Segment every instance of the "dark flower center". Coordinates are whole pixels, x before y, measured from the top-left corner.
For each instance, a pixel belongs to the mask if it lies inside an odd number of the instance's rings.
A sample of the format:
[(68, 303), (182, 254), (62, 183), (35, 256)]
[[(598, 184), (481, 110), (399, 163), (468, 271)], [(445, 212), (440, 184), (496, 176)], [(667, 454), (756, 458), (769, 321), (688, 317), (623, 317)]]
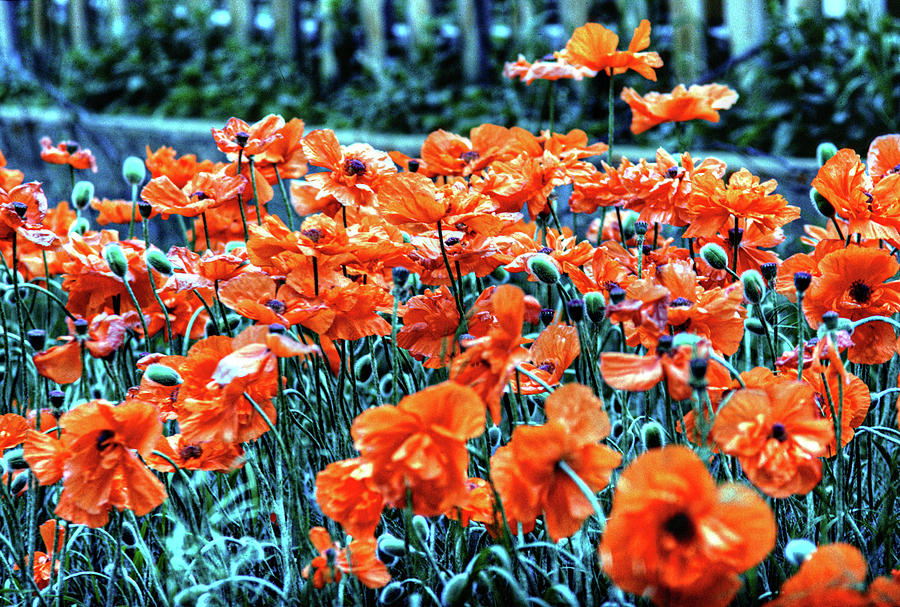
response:
[(849, 291), (850, 296), (858, 303), (865, 303), (869, 301), (871, 294), (871, 288), (861, 280), (856, 280), (851, 284)]
[(28, 208), (26, 204), (20, 201), (16, 201), (12, 203), (13, 209), (20, 218), (24, 218), (27, 212)]
[(321, 238), (323, 234), (322, 231), (316, 228), (311, 228), (313, 229), (302, 230), (301, 233), (314, 243), (317, 243)]
[(657, 354), (659, 355), (667, 353), (671, 351), (673, 343), (673, 337), (669, 335), (663, 335), (659, 338), (656, 350)]
[(196, 191), (190, 195), (190, 199), (196, 196), (199, 202), (200, 201), (205, 200), (210, 198), (205, 192), (201, 191)]
[(443, 242), (445, 242), (445, 246), (453, 246), (459, 243), (460, 242), (460, 238), (456, 237), (449, 237)]
[(675, 166), (671, 166), (673, 167), (669, 167), (666, 171), (665, 174), (667, 178), (673, 179), (677, 177), (679, 173), (680, 167)]
[(679, 297), (674, 300), (670, 302), (670, 307), (690, 307), (694, 304), (691, 301), (683, 297)]
[(683, 512), (679, 512), (668, 519), (663, 526), (663, 530), (670, 534), (675, 540), (682, 544), (690, 542), (696, 536), (696, 529), (694, 523), (687, 514)]
[(240, 131), (234, 135), (233, 140), (236, 144), (242, 148), (246, 147), (249, 139), (249, 134), (243, 131)]
[(186, 460), (193, 459), (201, 457), (203, 452), (202, 448), (198, 445), (193, 444), (189, 444), (181, 448), (178, 454), (182, 460)]
[(98, 451), (102, 451), (111, 445), (109, 442), (115, 435), (114, 431), (108, 429), (104, 429), (98, 434), (96, 442), (96, 446)]
[(65, 151), (70, 154), (72, 154), (78, 151), (80, 147), (78, 143), (74, 141), (66, 141), (64, 143)]
[(280, 300), (274, 299), (266, 301), (265, 306), (277, 314), (282, 314), (286, 311), (287, 307), (285, 303)]
[(551, 254), (553, 251), (554, 250), (549, 247), (542, 247), (539, 251), (539, 253), (547, 254)]
[(344, 166), (344, 171), (347, 176), (356, 176), (364, 174), (366, 171), (366, 164), (357, 158), (352, 158), (345, 161)]
[(788, 437), (785, 427), (782, 423), (778, 422), (773, 424), (771, 431), (771, 436), (780, 442), (785, 442)]
[(480, 154), (476, 151), (472, 150), (473, 151), (467, 151), (461, 154), (460, 157), (461, 160), (467, 163), (473, 162), (479, 158)]
[(554, 372), (555, 368), (555, 364), (554, 364), (550, 362), (545, 362), (538, 367), (538, 369), (545, 371), (551, 374)]

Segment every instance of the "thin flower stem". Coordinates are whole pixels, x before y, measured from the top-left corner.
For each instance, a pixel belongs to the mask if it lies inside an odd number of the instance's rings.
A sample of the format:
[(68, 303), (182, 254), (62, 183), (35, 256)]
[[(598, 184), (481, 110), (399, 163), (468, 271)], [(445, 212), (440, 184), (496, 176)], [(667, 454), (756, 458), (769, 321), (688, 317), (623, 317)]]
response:
[(437, 226), (439, 243), (443, 259), (448, 276), (449, 286), (460, 316), (461, 323), (466, 323), (466, 316), (455, 281), (454, 276), (445, 247), (443, 232), (441, 221), (437, 221)]
[(534, 374), (518, 365), (515, 367), (516, 371), (517, 371), (533, 380), (543, 387), (548, 393), (552, 393), (555, 389), (543, 380)]
[(709, 354), (709, 359), (714, 361), (726, 368), (736, 380), (742, 388), (746, 388), (746, 386), (738, 371), (725, 359), (713, 353)]
[(257, 223), (261, 226), (262, 221), (255, 177), (254, 160), (252, 156), (248, 156), (248, 160), (250, 168), (251, 181), (253, 192), (253, 200), (257, 216)]
[(613, 153), (614, 121), (614, 107), (613, 84), (613, 77), (610, 73), (609, 78), (608, 103), (608, 122), (607, 126), (608, 134), (608, 155), (611, 166), (614, 166)]
[(211, 251), (213, 250), (211, 245), (208, 225), (206, 212), (205, 211), (201, 214), (204, 231), (205, 238), (206, 242), (207, 250)]
[[(247, 226), (246, 215), (242, 198), (242, 192), (239, 192), (237, 197), (238, 201), (238, 205), (241, 217), (245, 243), (249, 240), (249, 234)], [(238, 151), (236, 175), (241, 175), (241, 169), (243, 149), (239, 149)]]
[(144, 334), (144, 339), (143, 339), (146, 351), (150, 352), (150, 336), (141, 307), (130, 284), (127, 279), (122, 279), (130, 298), (136, 309), (139, 317)]
[(134, 225), (136, 221), (137, 201), (137, 194), (138, 184), (132, 184), (131, 199), (132, 207), (131, 212), (131, 216), (129, 224), (128, 238), (133, 240), (134, 236)]
[(172, 342), (173, 337), (172, 333), (171, 324), (169, 318), (169, 314), (158, 293), (151, 267), (148, 265), (147, 269), (149, 280), (154, 297), (163, 315), (166, 331), (167, 351), (171, 352)]
[(566, 473), (588, 500), (590, 503), (600, 524), (601, 530), (605, 529), (606, 517), (596, 497), (596, 495), (577, 473), (570, 466), (565, 460), (559, 460), (556, 465), (559, 469)]

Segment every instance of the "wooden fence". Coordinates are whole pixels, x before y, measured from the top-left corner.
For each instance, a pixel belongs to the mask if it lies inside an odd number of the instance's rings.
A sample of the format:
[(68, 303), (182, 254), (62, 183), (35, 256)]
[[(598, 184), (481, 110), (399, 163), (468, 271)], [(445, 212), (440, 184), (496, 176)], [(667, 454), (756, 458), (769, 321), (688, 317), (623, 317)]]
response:
[[(413, 62), (420, 47), (437, 37), (452, 38), (459, 53), (461, 76), (468, 81), (486, 80), (484, 57), (498, 38), (519, 38), (516, 48), (527, 49), (537, 35), (561, 34), (562, 43), (575, 27), (598, 16), (607, 23), (614, 21), (626, 42), (640, 18), (648, 17), (660, 33), (671, 36), (675, 74), (679, 81), (691, 82), (706, 71), (709, 59), (706, 42), (710, 30), (726, 42), (732, 56), (739, 56), (763, 42), (772, 6), (781, 4), (785, 19), (794, 19), (804, 11), (836, 15), (855, 3), (874, 19), (888, 13), (888, 0), (660, 0), (614, 0), (588, 2), (583, 0), (381, 0), (348, 3), (340, 0), (220, 0), (216, 5), (216, 19), (227, 24), (229, 35), (243, 41), (255, 37), (270, 40), (272, 51), (297, 62), (306, 74), (312, 69), (322, 82), (333, 81), (344, 70), (337, 47), (342, 27), (362, 30), (360, 55), (375, 74), (379, 73), (391, 51), (400, 46)], [(123, 34), (136, 5), (162, 4), (188, 6), (201, 0), (66, 0), (19, 0), (0, 2), (0, 59), (9, 66), (26, 65), (49, 54), (58, 56), (70, 47), (91, 48)], [(438, 17), (451, 25), (434, 31)], [(313, 48), (317, 59), (313, 64), (308, 58)], [(537, 33), (532, 24), (544, 21)], [(348, 13), (354, 16), (350, 23), (345, 20)], [(20, 44), (26, 37), (31, 47)]]

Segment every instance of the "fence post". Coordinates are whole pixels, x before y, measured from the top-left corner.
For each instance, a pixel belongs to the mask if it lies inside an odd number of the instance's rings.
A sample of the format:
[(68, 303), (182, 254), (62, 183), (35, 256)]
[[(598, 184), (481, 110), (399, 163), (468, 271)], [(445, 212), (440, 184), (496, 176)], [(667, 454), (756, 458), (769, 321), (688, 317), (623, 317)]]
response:
[(432, 9), (430, 0), (407, 0), (406, 5), (406, 18), (410, 34), (409, 45), (407, 50), (411, 60), (417, 56), (418, 49), (426, 45), (426, 41), (429, 35), (429, 24), (432, 14)]
[(370, 69), (375, 80), (382, 86), (384, 82), (384, 67), (386, 52), (385, 23), (384, 12), (384, 0), (371, 0), (358, 3), (360, 16), (365, 34), (364, 64)]
[(567, 35), (571, 35), (574, 30), (587, 22), (590, 3), (582, 0), (560, 0), (559, 3), (561, 22), (565, 29)]
[(250, 5), (250, 0), (228, 0), (228, 7), (231, 18), (231, 34), (239, 43), (246, 43), (249, 38), (250, 28), (252, 21), (252, 8)]
[(335, 21), (335, 2), (331, 0), (318, 0), (318, 9), (320, 33), (319, 52), (319, 77), (321, 83), (329, 83), (335, 79), (339, 69), (334, 47), (336, 31)]
[(274, 52), (281, 57), (292, 57), (294, 49), (294, 37), (298, 34), (296, 26), (295, 17), (292, 4), (292, 0), (272, 0), (272, 12), (274, 23)]
[(646, 0), (616, 0), (616, 4), (620, 15), (620, 39), (624, 38), (629, 39), (633, 32), (638, 26), (641, 20), (649, 18)]
[(786, 17), (789, 22), (794, 23), (798, 21), (802, 15), (815, 16), (821, 14), (822, 4), (822, 0), (787, 0), (785, 7)]
[(725, 23), (728, 29), (730, 36), (732, 56), (739, 56), (762, 43), (765, 39), (766, 29), (766, 0), (724, 0), (723, 8)]
[(706, 69), (706, 51), (705, 44), (706, 22), (705, 0), (670, 0), (670, 10), (673, 33), (673, 44), (675, 56), (675, 73), (678, 80), (687, 85), (693, 84)]
[(20, 65), (19, 57), (16, 49), (14, 33), (13, 29), (14, 25), (14, 4), (5, 2), (0, 4), (0, 60), (6, 64), (15, 67)]

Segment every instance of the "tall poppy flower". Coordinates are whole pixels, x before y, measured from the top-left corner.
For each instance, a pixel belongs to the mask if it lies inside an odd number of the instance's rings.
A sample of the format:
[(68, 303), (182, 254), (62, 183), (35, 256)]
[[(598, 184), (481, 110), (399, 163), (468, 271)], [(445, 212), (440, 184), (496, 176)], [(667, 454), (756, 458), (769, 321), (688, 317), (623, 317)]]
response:
[(732, 483), (717, 486), (700, 458), (685, 446), (667, 446), (642, 453), (630, 464), (618, 479), (611, 512), (599, 550), (603, 570), (621, 590), (649, 598), (657, 605), (671, 607), (698, 605), (722, 607), (728, 604), (741, 585), (738, 574), (759, 563), (774, 548), (776, 531), (773, 513), (762, 499), (748, 487)]
[(330, 583), (339, 581), (344, 574), (349, 574), (358, 578), (362, 584), (369, 588), (379, 588), (387, 585), (391, 578), (386, 566), (377, 558), (377, 541), (373, 538), (358, 539), (351, 542), (347, 547), (342, 549), (340, 545), (332, 540), (327, 530), (322, 527), (312, 527), (309, 533), (310, 541), (319, 553), (302, 572), (303, 577), (308, 579), (312, 574), (314, 586), (319, 589)]
[(24, 180), (24, 173), (19, 170), (6, 168), (7, 162), (2, 150), (0, 150), (0, 189), (9, 190), (21, 184)]
[(44, 137), (40, 139), (41, 151), (40, 156), (42, 160), (51, 164), (67, 164), (76, 169), (91, 169), (95, 174), (97, 170), (96, 160), (90, 150), (85, 148), (81, 148), (77, 142), (71, 141), (65, 141), (55, 145), (49, 137)]
[(374, 465), (360, 458), (355, 458), (331, 463), (316, 476), (316, 500), (325, 515), (339, 522), (347, 534), (359, 539), (373, 536), (385, 505), (385, 499), (375, 486), (373, 481)]
[[(56, 520), (50, 519), (39, 526), (39, 532), (45, 547), (45, 551), (36, 551), (33, 556), (33, 571), (34, 581), (37, 587), (42, 590), (49, 585), (53, 574), (51, 563), (55, 553), (60, 552), (65, 541), (66, 527), (58, 526)], [(60, 563), (58, 559), (55, 568), (58, 573)], [(19, 570), (18, 564), (14, 564), (12, 569)], [(54, 536), (57, 540), (54, 546)]]
[(825, 455), (834, 435), (831, 423), (820, 416), (816, 410), (814, 392), (810, 386), (801, 382), (787, 381), (771, 383), (761, 390), (737, 390), (718, 412), (712, 430), (712, 437), (722, 451), (737, 457), (748, 479), (768, 495), (779, 498), (808, 493), (820, 482), (822, 473), (821, 456)]
[(738, 99), (738, 94), (725, 85), (715, 84), (693, 85), (688, 89), (679, 84), (671, 93), (650, 92), (642, 97), (633, 89), (627, 87), (622, 90), (621, 97), (632, 110), (631, 132), (635, 134), (640, 134), (659, 124), (667, 122), (678, 122), (694, 120), (704, 120), (715, 123), (719, 121), (719, 110), (729, 109)]
[(279, 115), (270, 114), (252, 125), (240, 119), (233, 117), (229, 119), (223, 129), (211, 129), (212, 135), (218, 148), (226, 154), (242, 152), (245, 157), (255, 155), (265, 151), (275, 140), (283, 137), (279, 132), (285, 125), (284, 119)]
[(43, 250), (52, 248), (59, 244), (60, 238), (55, 232), (43, 226), (43, 221), (47, 213), (47, 202), (46, 197), (39, 182), (31, 182), (14, 187), (8, 191), (0, 188), (0, 241), (10, 241), (15, 234)]
[(793, 576), (782, 585), (777, 599), (766, 604), (767, 607), (866, 607), (872, 604), (867, 599), (863, 590), (867, 569), (865, 558), (858, 549), (848, 544), (837, 543), (818, 547)]
[(152, 405), (138, 401), (132, 401), (116, 406), (104, 401), (92, 401), (69, 411), (60, 418), (61, 438), (57, 439), (35, 431), (29, 431), (25, 441), (24, 456), (41, 485), (48, 485), (63, 480), (63, 489), (55, 513), (73, 523), (96, 527), (106, 525), (111, 508), (133, 510), (139, 517), (147, 514), (166, 499), (166, 491), (162, 484), (136, 456), (148, 457), (161, 433), (161, 426), (156, 409)]
[(200, 173), (191, 178), (185, 186), (178, 188), (166, 175), (152, 180), (141, 190), (141, 199), (147, 202), (166, 219), (171, 214), (187, 217), (195, 217), (234, 199), (246, 188), (247, 180), (241, 176), (229, 176), (219, 171), (219, 173)]
[(444, 382), (402, 399), (397, 406), (387, 405), (366, 410), (355, 419), (351, 431), (356, 449), (360, 452), (362, 461), (372, 463), (372, 483), (383, 496), (387, 506), (402, 508), (406, 506), (408, 493), (411, 498), (413, 510), (418, 514), (432, 516), (440, 514), (463, 497), (466, 491), (468, 457), (466, 441), (481, 434), (485, 425), (484, 404), (473, 389), (450, 382)]
[(542, 512), (548, 533), (553, 541), (573, 535), (594, 511), (590, 502), (567, 473), (559, 468), (562, 461), (595, 493), (607, 486), (613, 470), (621, 463), (621, 454), (598, 443), (610, 434), (611, 426), (602, 402), (588, 387), (577, 384), (566, 384), (552, 393), (546, 400), (545, 409), (548, 421), (542, 426), (516, 426), (509, 444), (500, 448), (491, 459), (491, 475), (508, 516), (525, 523), (535, 520)]
[(244, 451), (240, 444), (228, 443), (217, 441), (192, 442), (180, 434), (176, 434), (166, 437), (160, 436), (153, 450), (165, 455), (168, 459), (154, 453), (146, 458), (146, 462), (149, 467), (160, 472), (175, 472), (172, 462), (180, 468), (188, 470), (204, 470), (222, 472), (230, 472), (243, 466), (244, 462)]
[(538, 61), (532, 63), (527, 61), (524, 56), (520, 54), (515, 62), (506, 62), (502, 71), (504, 77), (512, 79), (518, 78), (528, 86), (536, 79), (552, 81), (563, 79), (570, 79), (579, 81), (586, 77), (590, 78), (596, 76), (597, 72), (586, 67), (570, 63), (563, 58), (550, 55)]
[(198, 161), (195, 154), (185, 154), (176, 158), (177, 151), (173, 148), (164, 145), (152, 153), (148, 144), (146, 150), (147, 159), (145, 163), (150, 173), (152, 178), (167, 177), (174, 183), (177, 188), (183, 188), (196, 175), (202, 172), (211, 173), (217, 170), (216, 164), (210, 160)]
[(637, 27), (626, 51), (618, 51), (619, 36), (599, 23), (588, 23), (576, 29), (560, 55), (567, 61), (598, 72), (603, 70), (610, 76), (623, 73), (630, 69), (637, 72), (646, 79), (656, 81), (655, 68), (662, 67), (663, 63), (657, 52), (641, 52), (649, 46), (651, 26), (649, 21), (645, 19)]
[(309, 163), (314, 166), (324, 167), (326, 171), (306, 175), (306, 182), (318, 188), (319, 192), (316, 198), (324, 198), (332, 196), (345, 206), (372, 206), (382, 178), (397, 172), (394, 163), (386, 153), (378, 150), (367, 144), (357, 143), (347, 146), (340, 145), (334, 132), (329, 129), (321, 129), (310, 132), (303, 140), (303, 149)]
[[(529, 356), (530, 362), (522, 362), (522, 368), (537, 376), (549, 385), (554, 386), (558, 385), (562, 378), (564, 372), (581, 353), (581, 348), (577, 328), (572, 326), (556, 323), (545, 328), (537, 337), (529, 350)], [(545, 392), (545, 388), (534, 380), (527, 376), (521, 378), (517, 389), (523, 394), (537, 394)]]
[(445, 285), (433, 292), (428, 289), (421, 295), (410, 298), (406, 303), (405, 311), (402, 316), (403, 326), (397, 334), (397, 345), (408, 350), (418, 359), (425, 358), (423, 365), (427, 368), (438, 368), (449, 365), (451, 359), (459, 353), (459, 345), (456, 336), (460, 322), (460, 316), (451, 293)]

